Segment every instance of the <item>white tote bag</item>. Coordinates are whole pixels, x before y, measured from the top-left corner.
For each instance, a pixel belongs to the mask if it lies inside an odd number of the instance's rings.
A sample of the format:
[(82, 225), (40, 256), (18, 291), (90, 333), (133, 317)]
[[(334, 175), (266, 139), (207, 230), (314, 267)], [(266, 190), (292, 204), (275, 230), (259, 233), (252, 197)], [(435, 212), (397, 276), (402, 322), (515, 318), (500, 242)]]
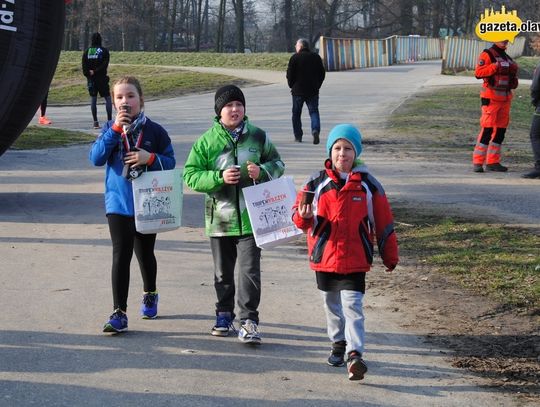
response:
[(295, 202), (296, 192), (292, 177), (285, 176), (270, 181), (243, 188), (243, 193), (253, 232), (257, 246), (264, 249), (271, 248), (287, 242), (296, 238), (304, 232), (296, 227), (292, 221), (292, 208)]
[(134, 206), (135, 210), (135, 223), (137, 231), (144, 234), (149, 234), (174, 230), (180, 227), (182, 214), (183, 186), (181, 171), (177, 169), (172, 170), (152, 171), (145, 172), (132, 181)]

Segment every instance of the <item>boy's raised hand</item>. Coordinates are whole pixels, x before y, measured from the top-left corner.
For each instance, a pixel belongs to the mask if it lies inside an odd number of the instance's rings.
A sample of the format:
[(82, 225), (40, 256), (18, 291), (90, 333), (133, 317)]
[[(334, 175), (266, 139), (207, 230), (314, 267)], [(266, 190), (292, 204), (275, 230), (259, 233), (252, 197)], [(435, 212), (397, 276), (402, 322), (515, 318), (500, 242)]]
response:
[(298, 213), (300, 217), (305, 219), (309, 219), (313, 217), (313, 211), (312, 204), (300, 204), (298, 207)]

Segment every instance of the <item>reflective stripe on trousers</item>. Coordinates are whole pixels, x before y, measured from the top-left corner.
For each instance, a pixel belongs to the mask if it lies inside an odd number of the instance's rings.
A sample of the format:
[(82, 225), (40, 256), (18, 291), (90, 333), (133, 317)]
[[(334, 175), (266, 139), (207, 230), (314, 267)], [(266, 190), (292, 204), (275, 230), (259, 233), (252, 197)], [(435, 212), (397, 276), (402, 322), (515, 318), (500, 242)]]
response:
[(501, 144), (490, 142), (488, 148), (486, 158), (486, 163), (489, 164), (493, 164), (498, 163), (500, 162), (501, 154)]

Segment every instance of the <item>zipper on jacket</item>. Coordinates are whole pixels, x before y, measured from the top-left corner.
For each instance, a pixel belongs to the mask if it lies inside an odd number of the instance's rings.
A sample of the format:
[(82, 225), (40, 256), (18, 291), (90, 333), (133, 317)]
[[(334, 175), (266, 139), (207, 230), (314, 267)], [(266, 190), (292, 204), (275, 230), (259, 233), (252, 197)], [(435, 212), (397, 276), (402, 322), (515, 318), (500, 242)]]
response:
[(373, 262), (373, 249), (374, 251), (373, 245), (370, 239), (370, 232), (366, 230), (366, 224), (369, 225), (369, 220), (367, 216), (363, 220), (359, 225), (359, 230), (358, 230), (360, 238), (366, 257), (367, 262), (371, 265)]
[(210, 224), (213, 224), (214, 214), (215, 209), (216, 205), (215, 206), (216, 201), (215, 197), (212, 196), (212, 203), (210, 215)]
[(310, 258), (310, 262), (317, 264), (321, 262), (326, 244), (327, 244), (329, 237), (331, 233), (331, 224), (327, 219), (324, 223), (319, 223), (320, 227), (318, 227), (316, 232), (316, 234), (314, 230), (313, 235), (318, 236), (313, 248)]

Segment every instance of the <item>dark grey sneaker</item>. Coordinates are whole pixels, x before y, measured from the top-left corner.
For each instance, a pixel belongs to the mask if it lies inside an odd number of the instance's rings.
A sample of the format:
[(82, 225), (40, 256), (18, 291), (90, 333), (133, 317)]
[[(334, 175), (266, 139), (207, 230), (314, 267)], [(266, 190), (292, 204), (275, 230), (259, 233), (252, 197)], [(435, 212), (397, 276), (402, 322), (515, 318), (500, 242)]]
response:
[(540, 178), (540, 169), (535, 169), (530, 172), (522, 175), (522, 178), (533, 179)]
[(345, 362), (344, 358), (346, 349), (346, 341), (340, 341), (332, 344), (332, 348), (331, 353), (327, 361), (328, 365), (338, 367), (344, 366)]
[(477, 173), (483, 173), (484, 171), (483, 166), (479, 164), (474, 164), (473, 167), (473, 171)]
[(347, 362), (348, 377), (350, 381), (354, 381), (363, 380), (364, 376), (368, 369), (367, 366), (363, 360), (360, 353), (355, 351), (351, 351), (349, 355)]
[(495, 163), (493, 164), (487, 164), (486, 166), (486, 170), (490, 171), (499, 172), (505, 172), (509, 169), (499, 163)]

